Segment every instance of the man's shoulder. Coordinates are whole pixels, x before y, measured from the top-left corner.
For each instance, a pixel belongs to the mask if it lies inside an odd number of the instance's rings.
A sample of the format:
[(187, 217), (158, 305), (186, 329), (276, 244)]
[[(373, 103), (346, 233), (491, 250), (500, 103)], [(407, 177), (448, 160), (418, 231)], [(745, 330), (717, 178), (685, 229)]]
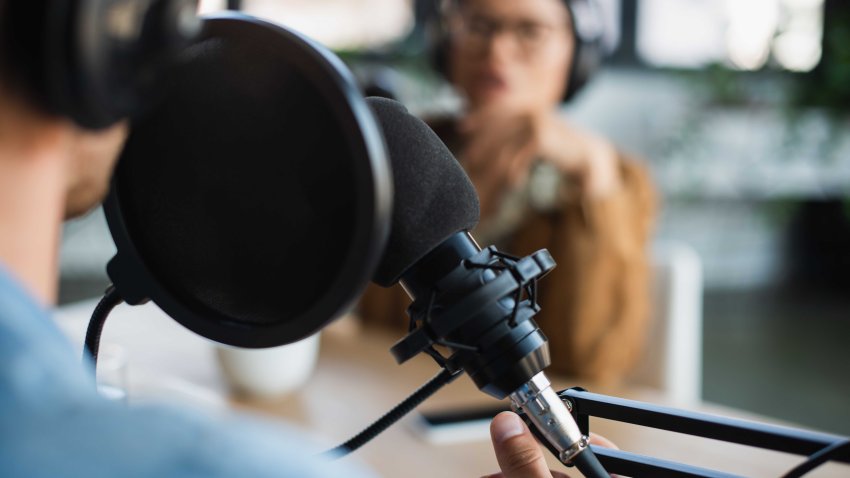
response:
[(2, 328), (19, 330), (31, 326), (32, 322), (19, 319), (18, 316), (22, 315), (28, 318), (32, 317), (42, 325), (49, 316), (45, 307), (40, 304), (23, 286), (1, 262), (0, 264), (0, 333), (2, 333)]
[(320, 459), (318, 448), (307, 446), (304, 432), (240, 416), (207, 414), (196, 411), (160, 405), (130, 406), (122, 402), (112, 402), (95, 396), (89, 400), (59, 404), (55, 410), (18, 413), (13, 419), (7, 416), (0, 430), (0, 441), (10, 445), (0, 448), (0, 476), (12, 478), (20, 477), (61, 476), (93, 478), (103, 476), (180, 478), (202, 476), (211, 478), (238, 477), (282, 477), (369, 476), (364, 473)]

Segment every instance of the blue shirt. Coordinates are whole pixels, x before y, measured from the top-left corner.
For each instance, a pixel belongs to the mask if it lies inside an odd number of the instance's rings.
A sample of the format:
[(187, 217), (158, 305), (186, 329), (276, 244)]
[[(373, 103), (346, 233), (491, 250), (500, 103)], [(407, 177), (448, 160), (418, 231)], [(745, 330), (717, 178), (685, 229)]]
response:
[(155, 477), (159, 478), (220, 477), (367, 477), (349, 463), (328, 462), (318, 458), (319, 450), (305, 448), (303, 435), (294, 430), (272, 427), (244, 417), (214, 418), (189, 411), (159, 407), (134, 407), (101, 398), (96, 391), (92, 370), (86, 367), (45, 310), (0, 266), (0, 476), (5, 478), (74, 477)]

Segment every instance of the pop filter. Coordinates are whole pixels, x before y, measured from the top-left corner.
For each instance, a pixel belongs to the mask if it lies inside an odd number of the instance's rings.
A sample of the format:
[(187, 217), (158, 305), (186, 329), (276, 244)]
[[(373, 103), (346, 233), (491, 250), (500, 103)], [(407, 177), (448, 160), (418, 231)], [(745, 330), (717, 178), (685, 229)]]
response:
[(267, 347), (290, 343), (316, 332), (347, 309), (360, 294), (374, 272), (386, 242), (390, 218), (392, 183), (382, 135), (367, 105), (341, 61), (321, 47), (292, 31), (244, 15), (228, 14), (206, 18), (201, 36), (162, 77), (162, 95), (133, 125), (114, 175), (104, 210), (118, 251), (106, 268), (122, 300), (133, 305), (152, 299), (161, 309), (190, 330), (218, 342), (245, 347)]

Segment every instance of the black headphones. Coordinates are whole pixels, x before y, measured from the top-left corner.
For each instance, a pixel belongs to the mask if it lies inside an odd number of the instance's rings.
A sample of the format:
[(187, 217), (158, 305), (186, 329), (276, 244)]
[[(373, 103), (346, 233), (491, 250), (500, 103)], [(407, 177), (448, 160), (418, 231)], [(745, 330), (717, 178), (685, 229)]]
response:
[(40, 107), (48, 113), (66, 117), (86, 129), (101, 129), (138, 112), (157, 73), (177, 51), (185, 47), (200, 29), (200, 21), (196, 14), (198, 0), (3, 0), (2, 25), (4, 67), (11, 67), (14, 82)]
[[(605, 54), (603, 46), (604, 25), (600, 7), (596, 0), (562, 0), (568, 9), (575, 46), (568, 80), (562, 101), (566, 102), (572, 99), (600, 67)], [(450, 78), (448, 68), (448, 52), (451, 39), (445, 20), (447, 3), (458, 0), (449, 0), (443, 4), (443, 11), (436, 15), (432, 24), (426, 27), (426, 35), (430, 38), (429, 45), (431, 62), (436, 71), (446, 78)]]

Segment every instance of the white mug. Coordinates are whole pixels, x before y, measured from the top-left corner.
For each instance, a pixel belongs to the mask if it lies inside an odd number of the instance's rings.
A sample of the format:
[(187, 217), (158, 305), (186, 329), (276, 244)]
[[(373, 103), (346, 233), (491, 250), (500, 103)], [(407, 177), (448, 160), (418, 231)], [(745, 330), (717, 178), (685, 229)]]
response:
[(229, 384), (236, 392), (253, 398), (272, 399), (281, 397), (297, 389), (305, 383), (315, 367), (318, 355), (320, 334), (317, 333), (298, 342), (278, 347), (263, 349), (247, 349), (220, 345), (216, 347), (218, 360), (225, 377)]

